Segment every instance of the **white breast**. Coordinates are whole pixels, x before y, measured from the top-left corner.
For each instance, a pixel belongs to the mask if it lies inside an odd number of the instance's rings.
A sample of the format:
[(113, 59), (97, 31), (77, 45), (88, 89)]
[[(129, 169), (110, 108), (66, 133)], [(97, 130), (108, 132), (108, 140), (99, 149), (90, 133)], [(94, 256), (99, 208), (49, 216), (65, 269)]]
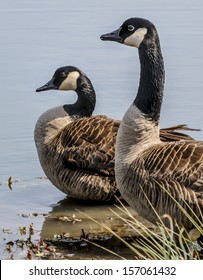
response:
[(132, 104), (125, 114), (119, 128), (116, 140), (115, 162), (116, 166), (124, 164), (130, 164), (140, 152), (154, 144), (160, 143), (159, 132), (159, 125), (156, 125), (151, 121), (145, 118), (145, 117), (141, 112), (136, 106)]
[(48, 110), (41, 115), (38, 120), (36, 124), (34, 134), (35, 142), (37, 149), (41, 147), (40, 146), (44, 144), (48, 144), (56, 135), (60, 130), (64, 128), (67, 124), (73, 121), (72, 117), (68, 115), (66, 111), (64, 110), (63, 106), (59, 106)]

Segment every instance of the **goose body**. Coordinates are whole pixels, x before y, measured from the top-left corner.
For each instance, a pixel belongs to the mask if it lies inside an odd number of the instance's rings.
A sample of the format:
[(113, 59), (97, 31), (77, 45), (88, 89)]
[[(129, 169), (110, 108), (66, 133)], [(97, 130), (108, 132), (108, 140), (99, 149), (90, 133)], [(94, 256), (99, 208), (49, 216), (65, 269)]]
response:
[(114, 150), (115, 138), (118, 130), (119, 122), (102, 115), (92, 116), (92, 113), (95, 107), (96, 98), (94, 89), (89, 79), (82, 71), (72, 66), (68, 66), (57, 69), (51, 81), (36, 90), (38, 92), (52, 89), (65, 90), (72, 90), (76, 91), (78, 98), (75, 104), (71, 104), (60, 106), (50, 109), (41, 115), (36, 124), (35, 128), (34, 137), (40, 163), (47, 177), (58, 189), (72, 197), (80, 199), (91, 200), (107, 201), (112, 199), (116, 191), (114, 172)]
[(148, 220), (154, 223), (160, 222), (155, 210), (168, 226), (168, 219), (163, 218), (169, 215), (175, 220), (179, 226), (184, 228), (189, 231), (194, 227), (192, 223), (174, 201), (173, 198), (197, 221), (203, 223), (203, 141), (187, 140), (170, 142), (163, 142), (159, 135), (159, 123), (164, 87), (164, 66), (158, 34), (154, 25), (147, 20), (139, 18), (132, 18), (125, 21), (118, 30), (112, 32), (101, 36), (102, 40), (116, 41), (123, 44), (138, 48), (141, 67), (140, 79), (138, 91), (134, 101), (123, 117), (118, 132), (116, 141), (115, 162), (115, 174), (117, 186), (123, 197), (137, 212)]
[[(50, 109), (41, 115), (36, 124), (35, 128), (34, 137), (40, 163), (47, 177), (57, 188), (71, 197), (87, 200), (108, 201), (113, 199), (116, 192), (118, 193), (116, 186), (114, 169), (115, 141), (120, 122), (102, 115), (92, 116), (96, 101), (96, 97), (94, 89), (90, 80), (80, 69), (72, 66), (58, 68), (50, 81), (35, 91), (39, 92), (53, 89), (58, 90), (74, 90), (77, 94), (78, 98), (75, 104), (67, 104)], [(164, 141), (174, 140), (191, 139), (188, 135), (175, 131), (178, 130), (185, 130), (188, 128), (184, 125), (177, 126), (161, 130), (161, 136)]]

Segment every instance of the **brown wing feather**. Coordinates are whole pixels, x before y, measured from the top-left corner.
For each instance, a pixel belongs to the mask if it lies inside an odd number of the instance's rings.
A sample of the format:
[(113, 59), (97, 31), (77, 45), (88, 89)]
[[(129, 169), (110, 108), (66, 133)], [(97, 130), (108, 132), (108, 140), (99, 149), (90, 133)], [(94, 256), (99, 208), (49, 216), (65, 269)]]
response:
[[(58, 140), (63, 147), (64, 151), (63, 157), (65, 166), (70, 169), (83, 171), (87, 173), (108, 176), (114, 176), (114, 167), (115, 145), (115, 141), (120, 122), (107, 117), (105, 116), (99, 115), (88, 118), (83, 118), (75, 121), (67, 125), (62, 131)], [(184, 125), (178, 125), (173, 127), (160, 130), (160, 136), (163, 141), (169, 141), (188, 140), (192, 138), (185, 134), (177, 132), (177, 130), (193, 130)]]
[(177, 131), (201, 131), (198, 129), (193, 129), (186, 126), (188, 125), (183, 124), (182, 125), (178, 125), (167, 128), (160, 129), (160, 139), (165, 142), (173, 141), (188, 140), (192, 140), (193, 138), (185, 133), (179, 132)]
[(60, 138), (61, 140), (61, 144), (64, 148), (65, 151), (64, 156), (64, 161), (66, 166), (71, 169), (75, 169), (89, 173), (97, 173), (101, 175), (110, 176), (114, 176), (114, 165), (115, 143), (116, 136), (118, 128), (120, 123), (116, 121), (105, 116), (95, 116), (90, 118), (84, 118), (73, 122), (66, 127), (61, 134)]
[(201, 195), (203, 200), (203, 142), (195, 141), (188, 141), (184, 142), (177, 142), (165, 143), (158, 145), (152, 147), (145, 151), (143, 159), (144, 167), (147, 172), (148, 176), (156, 178), (158, 180), (165, 180), (167, 181), (174, 180), (181, 186), (199, 193), (198, 196)]

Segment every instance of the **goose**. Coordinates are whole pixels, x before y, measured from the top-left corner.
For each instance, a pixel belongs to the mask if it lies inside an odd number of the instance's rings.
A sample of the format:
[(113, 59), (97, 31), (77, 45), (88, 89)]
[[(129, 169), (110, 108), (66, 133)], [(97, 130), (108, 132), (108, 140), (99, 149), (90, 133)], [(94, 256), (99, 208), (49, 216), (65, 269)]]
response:
[(140, 80), (137, 94), (133, 102), (124, 115), (118, 130), (116, 141), (115, 156), (115, 175), (117, 187), (122, 196), (135, 211), (146, 219), (155, 224), (159, 223), (161, 219), (166, 226), (169, 227), (169, 216), (174, 221), (174, 225), (179, 225), (173, 230), (176, 232), (178, 227), (185, 229), (185, 231), (190, 232), (194, 229), (194, 225), (187, 217), (177, 203), (191, 215), (195, 221), (203, 223), (203, 141), (189, 140), (167, 142), (163, 142), (159, 135), (160, 115), (164, 90), (164, 81), (165, 77), (164, 68), (164, 64), (157, 30), (153, 23), (143, 18), (129, 18), (118, 29), (110, 33), (104, 34), (99, 38), (104, 41), (115, 41), (138, 49), (140, 64)]
[[(110, 201), (114, 200), (114, 195), (119, 193), (116, 187), (114, 168), (115, 141), (120, 121), (115, 120), (102, 115), (92, 116), (96, 101), (96, 97), (94, 88), (89, 78), (79, 68), (72, 66), (65, 66), (57, 69), (50, 81), (36, 90), (38, 92), (53, 90), (72, 90), (76, 92), (77, 96), (77, 101), (73, 104), (67, 104), (50, 109), (41, 115), (38, 120), (35, 127), (34, 137), (40, 163), (45, 174), (52, 184), (70, 197), (86, 200), (106, 201)], [(163, 141), (173, 141), (177, 140), (190, 139), (190, 136), (176, 131), (177, 130), (187, 130), (188, 128), (184, 125), (179, 125), (159, 131)]]
[(85, 200), (110, 201), (113, 197), (117, 190), (116, 187), (114, 173), (114, 149), (115, 139), (120, 122), (102, 115), (92, 116), (96, 101), (95, 91), (89, 78), (78, 67), (70, 66), (57, 68), (51, 80), (43, 86), (37, 89), (36, 92), (46, 91), (51, 89), (60, 90), (72, 90), (76, 92), (78, 97), (74, 104), (67, 104), (50, 109), (40, 116), (35, 126), (34, 137), (40, 163), (45, 174), (52, 184), (70, 197)]

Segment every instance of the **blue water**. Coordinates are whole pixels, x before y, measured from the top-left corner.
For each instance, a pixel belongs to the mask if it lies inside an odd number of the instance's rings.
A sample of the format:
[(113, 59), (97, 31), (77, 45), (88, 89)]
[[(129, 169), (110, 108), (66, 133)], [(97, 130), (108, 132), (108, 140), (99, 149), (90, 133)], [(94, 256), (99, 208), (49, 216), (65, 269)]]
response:
[[(0, 3), (0, 26), (1, 42), (0, 46), (1, 66), (0, 84), (1, 88), (0, 117), (0, 206), (1, 231), (6, 228), (16, 233), (18, 225), (17, 213), (40, 211), (51, 212), (52, 206), (66, 196), (57, 190), (47, 181), (36, 179), (36, 177), (45, 176), (39, 164), (33, 138), (33, 132), (36, 121), (42, 112), (54, 106), (66, 103), (73, 103), (76, 97), (74, 92), (59, 92), (35, 93), (35, 89), (49, 80), (56, 68), (67, 65), (73, 65), (82, 69), (91, 78), (97, 93), (97, 105), (94, 114), (104, 114), (120, 120), (134, 98), (139, 80), (139, 64), (137, 50), (111, 42), (102, 42), (99, 38), (101, 34), (114, 30), (119, 27), (124, 20), (130, 17), (143, 17), (152, 21), (158, 29), (165, 62), (166, 78), (164, 103), (162, 108), (161, 121), (161, 126), (165, 127), (180, 123), (185, 123), (192, 127), (203, 129), (203, 116), (202, 112), (203, 96), (203, 81), (202, 77), (203, 57), (202, 47), (203, 43), (203, 2), (184, 0), (178, 1), (146, 0), (104, 1), (85, 0), (72, 1), (62, 0), (54, 1), (26, 0), (8, 0)], [(13, 185), (12, 191), (6, 186), (9, 175), (18, 182)], [(192, 136), (198, 139), (203, 139), (203, 132), (192, 132)], [(38, 219), (36, 223), (39, 231), (43, 220)], [(4, 258), (3, 245), (0, 251), (0, 257)]]

